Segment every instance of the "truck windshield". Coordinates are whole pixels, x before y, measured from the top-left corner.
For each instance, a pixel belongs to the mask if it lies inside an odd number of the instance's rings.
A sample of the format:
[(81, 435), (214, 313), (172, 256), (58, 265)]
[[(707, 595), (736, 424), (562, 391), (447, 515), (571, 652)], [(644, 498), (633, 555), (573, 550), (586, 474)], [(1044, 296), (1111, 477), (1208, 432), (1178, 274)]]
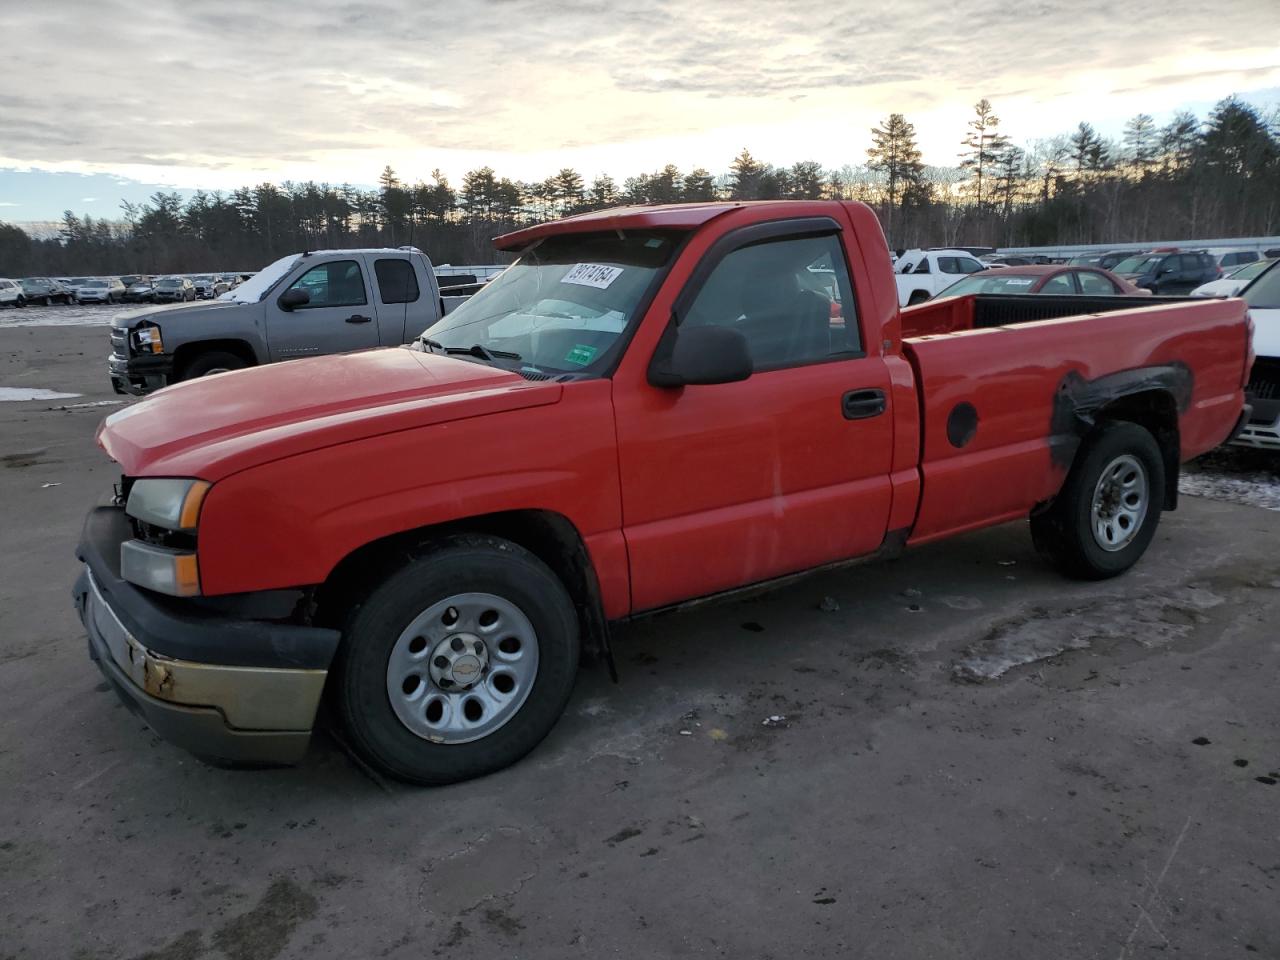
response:
[(463, 351), (480, 346), (474, 353), (484, 359), (486, 354), (518, 361), (522, 369), (534, 373), (587, 372), (600, 369), (624, 342), (623, 334), (637, 319), (637, 310), (669, 266), (681, 234), (663, 231), (618, 232), (552, 236), (522, 253), (521, 258), (469, 300), (427, 330), (423, 336), (428, 348)]
[(1276, 265), (1279, 261), (1273, 261), (1264, 274), (1252, 282), (1243, 292), (1241, 296), (1251, 308), (1260, 309), (1280, 309), (1280, 269)]
[(287, 274), (299, 258), (300, 254), (294, 254), (279, 259), (261, 270), (227, 294), (222, 298), (244, 303), (257, 303)]

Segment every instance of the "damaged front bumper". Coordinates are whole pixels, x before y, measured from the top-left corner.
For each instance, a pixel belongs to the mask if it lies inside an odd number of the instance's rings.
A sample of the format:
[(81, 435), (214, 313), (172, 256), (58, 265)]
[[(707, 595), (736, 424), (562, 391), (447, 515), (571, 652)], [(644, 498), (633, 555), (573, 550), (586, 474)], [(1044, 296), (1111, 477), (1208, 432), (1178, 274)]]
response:
[(126, 705), (142, 715), (159, 735), (202, 758), (225, 762), (259, 764), (295, 763), (304, 756), (338, 637), (337, 630), (243, 619), (201, 611), (191, 605), (142, 590), (119, 577), (119, 544), (132, 533), (121, 509), (105, 506), (90, 513), (78, 553), (85, 566), (73, 589), (76, 606), (88, 634), (89, 654)]
[(143, 395), (168, 385), (173, 373), (173, 358), (166, 354), (125, 357), (113, 352), (108, 359), (109, 374), (115, 393)]

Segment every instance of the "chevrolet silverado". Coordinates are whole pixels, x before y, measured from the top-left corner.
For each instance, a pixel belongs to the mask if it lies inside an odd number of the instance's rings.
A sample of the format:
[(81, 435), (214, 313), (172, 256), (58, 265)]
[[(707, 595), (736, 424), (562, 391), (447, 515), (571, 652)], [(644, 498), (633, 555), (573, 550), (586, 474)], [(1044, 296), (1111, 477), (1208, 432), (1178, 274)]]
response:
[(355, 750), (373, 767), (404, 780), (434, 785), (489, 773), (521, 758), (547, 734), (566, 705), (582, 655), (609, 656), (610, 625), (649, 612), (1029, 516), (1034, 542), (1068, 576), (1099, 579), (1124, 573), (1151, 544), (1162, 511), (1176, 507), (1178, 463), (1219, 445), (1242, 426), (1251, 358), (1246, 304), (1238, 300), (1153, 302), (1151, 298), (967, 296), (902, 310), (885, 240), (872, 210), (855, 202), (705, 203), (596, 212), (520, 230), (497, 240), (518, 262), (408, 346), (308, 359), (179, 383), (106, 418), (97, 440), (123, 474), (113, 499), (89, 513), (78, 552), (84, 566), (74, 590), (93, 658), (120, 695), (164, 736), (205, 758), (254, 763), (294, 762), (303, 755), (323, 697)]

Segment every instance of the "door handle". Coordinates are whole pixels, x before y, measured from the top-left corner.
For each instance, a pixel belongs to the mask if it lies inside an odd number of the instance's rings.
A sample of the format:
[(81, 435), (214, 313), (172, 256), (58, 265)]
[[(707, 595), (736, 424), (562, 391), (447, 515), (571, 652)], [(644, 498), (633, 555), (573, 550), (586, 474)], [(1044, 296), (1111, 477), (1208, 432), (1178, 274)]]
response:
[(354, 324), (361, 323), (366, 323), (372, 321), (371, 317), (354, 314), (347, 318), (345, 322)]
[(855, 390), (845, 393), (842, 398), (842, 411), (845, 418), (850, 420), (871, 418), (882, 414), (886, 409), (886, 398), (883, 390), (871, 388)]

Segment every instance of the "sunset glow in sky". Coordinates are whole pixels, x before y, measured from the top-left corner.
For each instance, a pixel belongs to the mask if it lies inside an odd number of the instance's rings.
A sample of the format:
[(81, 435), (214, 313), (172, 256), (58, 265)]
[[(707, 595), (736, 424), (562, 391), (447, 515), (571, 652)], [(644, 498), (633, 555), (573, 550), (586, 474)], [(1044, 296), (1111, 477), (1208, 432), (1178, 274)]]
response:
[(274, 2), (155, 0), (144, 7), (115, 0), (55, 0), (6, 10), (9, 36), (57, 36), (56, 55), (43, 42), (10, 45), (0, 80), (0, 218), (31, 221), (104, 202), (113, 215), (118, 199), (79, 192), (59, 199), (23, 197), (15, 170), (97, 173), (154, 184), (225, 189), (263, 180), (303, 179), (370, 184), (387, 162), (410, 181), (441, 167), (456, 183), (466, 169), (487, 164), (516, 179), (541, 179), (563, 166), (620, 177), (673, 163), (721, 172), (744, 145), (763, 161), (784, 164), (808, 158), (836, 167), (864, 160), (869, 128), (891, 111), (903, 112), (916, 126), (927, 163), (952, 165), (974, 101), (987, 96), (1017, 143), (1068, 131), (1082, 119), (1115, 136), (1126, 118), (1142, 110), (1163, 121), (1179, 106), (1201, 109), (1235, 91), (1264, 106), (1280, 101), (1280, 4), (1277, 0), (1167, 0), (1155, 11), (1125, 11), (1111, 0), (1076, 0), (1068, 5), (1029, 0), (1010, 15), (1000, 4), (952, 6), (931, 0), (793, 5), (753, 0), (613, 4), (602, 0), (488, 0), (467, 4), (398, 0)]

